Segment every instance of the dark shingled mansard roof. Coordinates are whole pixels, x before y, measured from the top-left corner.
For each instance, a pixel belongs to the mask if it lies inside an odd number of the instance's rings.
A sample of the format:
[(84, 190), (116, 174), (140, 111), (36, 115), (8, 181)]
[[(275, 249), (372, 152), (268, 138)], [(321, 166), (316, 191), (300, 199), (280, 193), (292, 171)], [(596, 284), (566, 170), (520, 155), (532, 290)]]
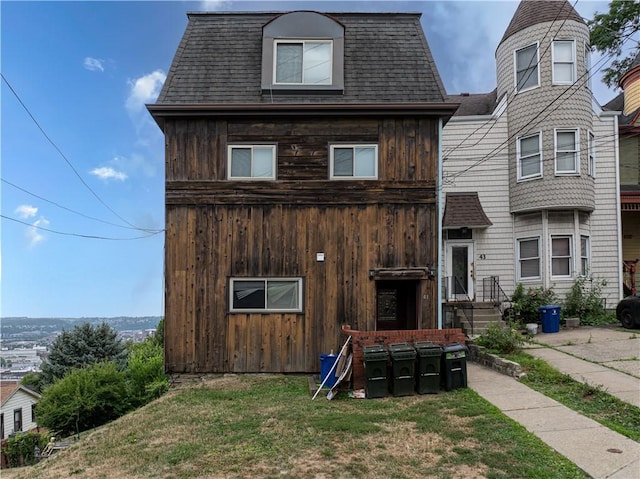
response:
[(443, 217), (443, 227), (446, 229), (454, 229), (466, 227), (469, 228), (482, 228), (490, 226), (493, 224), (486, 215), (483, 209), (477, 192), (450, 192), (446, 194), (445, 210)]
[(487, 115), (491, 115), (497, 106), (497, 91), (495, 88), (492, 92), (483, 94), (470, 94), (450, 95), (447, 97), (447, 101), (453, 103), (459, 103), (460, 105), (454, 116), (464, 116)]
[(570, 20), (574, 20), (581, 23), (585, 23), (582, 18), (567, 0), (522, 0), (519, 5), (499, 44), (500, 44), (512, 35), (531, 26), (541, 23), (548, 22)]
[(164, 85), (156, 104), (279, 103), (351, 103), (355, 104), (414, 103), (444, 103), (446, 94), (421, 26), (419, 13), (336, 13), (327, 14), (345, 26), (344, 54), (344, 91), (343, 95), (319, 94), (263, 94), (261, 86), (262, 42), (262, 26), (282, 13), (217, 13), (188, 13), (189, 22), (175, 56)]

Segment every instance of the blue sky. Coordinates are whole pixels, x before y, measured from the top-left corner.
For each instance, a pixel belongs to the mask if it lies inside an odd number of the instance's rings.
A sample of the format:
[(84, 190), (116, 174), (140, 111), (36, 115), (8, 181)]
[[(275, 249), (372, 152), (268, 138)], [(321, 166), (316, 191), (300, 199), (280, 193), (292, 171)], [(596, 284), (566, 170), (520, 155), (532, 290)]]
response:
[[(3, 0), (0, 4), (1, 52), (1, 115), (0, 212), (1, 267), (0, 288), (0, 316), (60, 317), (161, 316), (163, 312), (163, 248), (164, 206), (164, 138), (143, 105), (155, 101), (187, 23), (186, 12), (211, 10), (236, 11), (308, 9), (322, 11), (419, 11), (430, 47), (448, 93), (484, 93), (495, 88), (494, 51), (517, 6), (517, 1), (336, 2), (159, 1), (139, 2), (38, 2)], [(607, 11), (607, 2), (579, 0), (575, 7), (582, 16), (590, 19), (595, 11)], [(616, 96), (595, 78), (594, 92), (601, 105)], [(600, 68), (596, 55), (592, 64)]]

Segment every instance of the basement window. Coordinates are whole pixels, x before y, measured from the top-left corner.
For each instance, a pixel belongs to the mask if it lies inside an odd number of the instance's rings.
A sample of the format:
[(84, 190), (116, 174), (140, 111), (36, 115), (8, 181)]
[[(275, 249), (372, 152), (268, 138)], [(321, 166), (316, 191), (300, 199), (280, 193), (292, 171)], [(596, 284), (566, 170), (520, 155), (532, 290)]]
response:
[(302, 278), (230, 278), (230, 312), (261, 312), (265, 313), (274, 312), (302, 312)]

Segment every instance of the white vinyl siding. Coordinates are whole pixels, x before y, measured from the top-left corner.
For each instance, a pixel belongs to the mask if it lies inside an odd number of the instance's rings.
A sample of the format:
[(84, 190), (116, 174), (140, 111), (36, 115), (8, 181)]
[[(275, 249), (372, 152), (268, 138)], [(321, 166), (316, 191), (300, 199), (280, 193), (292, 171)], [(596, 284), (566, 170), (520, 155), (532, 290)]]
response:
[(579, 173), (578, 151), (579, 149), (579, 134), (577, 129), (555, 129), (555, 169), (556, 175), (571, 174), (575, 174)]
[(38, 393), (26, 392), (22, 386), (12, 394), (5, 402), (2, 406), (0, 413), (2, 414), (4, 439), (14, 432), (14, 411), (21, 411), (21, 427), (24, 432), (34, 429), (38, 426), (30, 413), (33, 405), (37, 404), (39, 397)]
[(354, 145), (339, 144), (330, 146), (330, 179), (350, 179), (354, 178), (363, 179), (378, 179), (378, 146), (374, 144)]
[(552, 278), (568, 278), (573, 276), (572, 267), (572, 236), (553, 236), (551, 239), (551, 274)]
[(538, 64), (539, 63), (538, 52), (538, 42), (523, 48), (515, 51), (515, 75), (516, 91), (519, 92), (534, 88), (540, 86), (540, 80)]
[(230, 278), (230, 312), (302, 312), (302, 278)]
[(576, 67), (575, 42), (572, 40), (558, 40), (553, 42), (552, 47), (553, 69), (552, 68), (553, 84), (566, 85), (570, 85), (575, 82), (576, 74)]
[(330, 85), (332, 80), (332, 40), (276, 40), (274, 48), (275, 52), (274, 59), (274, 84), (287, 85)]
[(228, 179), (257, 180), (270, 180), (275, 179), (276, 163), (276, 149), (275, 145), (228, 145)]
[(540, 241), (538, 237), (534, 238), (517, 239), (518, 267), (518, 280), (539, 279), (541, 274), (540, 271)]
[(537, 133), (532, 135), (521, 137), (517, 139), (517, 175), (518, 180), (523, 180), (527, 179), (538, 178), (542, 176), (542, 168), (541, 133)]

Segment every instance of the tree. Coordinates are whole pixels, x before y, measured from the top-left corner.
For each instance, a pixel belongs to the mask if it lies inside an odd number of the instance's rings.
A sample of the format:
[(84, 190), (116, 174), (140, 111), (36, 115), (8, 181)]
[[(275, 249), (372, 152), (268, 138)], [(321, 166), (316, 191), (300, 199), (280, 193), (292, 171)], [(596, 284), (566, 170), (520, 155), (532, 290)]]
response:
[(88, 323), (84, 323), (69, 331), (63, 331), (54, 341), (47, 359), (41, 366), (44, 384), (52, 384), (55, 380), (63, 377), (75, 368), (81, 368), (104, 361), (114, 362), (122, 370), (126, 365), (128, 352), (125, 345), (117, 336), (117, 331), (105, 323), (95, 326)]
[(604, 69), (603, 81), (608, 87), (617, 86), (621, 77), (631, 66), (640, 49), (637, 39), (629, 54), (620, 59), (623, 55), (623, 48), (628, 40), (635, 41), (631, 38), (640, 30), (640, 2), (627, 0), (614, 0), (610, 2), (608, 13), (595, 13), (593, 20), (588, 21), (591, 45), (598, 51), (606, 55), (611, 55), (616, 57), (608, 68)]

